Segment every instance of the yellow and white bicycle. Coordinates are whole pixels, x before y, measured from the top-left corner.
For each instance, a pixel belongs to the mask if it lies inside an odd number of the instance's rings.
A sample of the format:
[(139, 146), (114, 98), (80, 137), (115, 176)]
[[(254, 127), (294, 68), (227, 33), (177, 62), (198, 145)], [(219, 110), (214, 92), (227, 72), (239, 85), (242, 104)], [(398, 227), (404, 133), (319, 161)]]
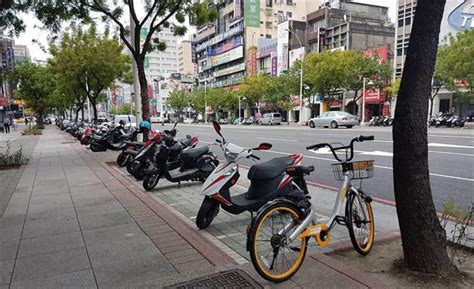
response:
[[(352, 184), (352, 180), (360, 180), (373, 177), (374, 164), (372, 160), (350, 162), (353, 158), (353, 143), (374, 140), (374, 136), (359, 136), (351, 140), (350, 145), (335, 147), (329, 143), (324, 143), (308, 146), (306, 150), (316, 150), (328, 146), (338, 163), (332, 164), (336, 179), (341, 181), (338, 193), (331, 216), (326, 223), (318, 223), (315, 211), (312, 205), (304, 177), (314, 170), (314, 167), (292, 166), (287, 168), (287, 173), (293, 176), (294, 191), (283, 197), (273, 200), (260, 209), (257, 215), (252, 221), (248, 231), (247, 248), (250, 252), (252, 263), (259, 274), (264, 278), (273, 282), (281, 282), (290, 278), (298, 271), (305, 257), (310, 237), (315, 237), (318, 246), (328, 246), (330, 239), (330, 233), (336, 224), (343, 225), (348, 228), (351, 241), (356, 251), (362, 255), (368, 255), (374, 243), (374, 218), (371, 204), (372, 198)], [(338, 156), (337, 151), (344, 151), (346, 156), (342, 159)], [(345, 211), (341, 211), (345, 202)]]

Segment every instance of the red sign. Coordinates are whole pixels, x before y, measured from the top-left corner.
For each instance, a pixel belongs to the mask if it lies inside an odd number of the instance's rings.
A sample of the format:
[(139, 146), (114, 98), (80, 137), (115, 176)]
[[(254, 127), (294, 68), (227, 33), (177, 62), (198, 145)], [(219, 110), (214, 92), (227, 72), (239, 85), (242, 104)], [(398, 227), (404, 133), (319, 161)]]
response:
[(253, 75), (257, 74), (257, 50), (255, 47), (248, 49), (248, 60), (247, 71), (247, 75)]
[(112, 88), (111, 92), (112, 96), (112, 104), (114, 107), (117, 103), (116, 98), (116, 88)]
[(385, 45), (380, 47), (366, 50), (362, 52), (363, 55), (368, 57), (375, 56), (376, 56), (379, 61), (382, 62), (387, 62), (389, 57), (389, 49), (388, 45)]
[(152, 85), (148, 85), (147, 88), (147, 95), (148, 99), (152, 99), (153, 97), (153, 89)]
[(2, 97), (0, 97), (0, 106), (6, 106), (6, 98)]
[(389, 116), (391, 115), (390, 108), (390, 104), (391, 103), (387, 102), (385, 104), (384, 102), (383, 109), (383, 116)]
[(300, 101), (299, 96), (293, 96), (292, 99), (292, 103), (294, 107), (299, 107), (300, 105)]
[(329, 103), (329, 107), (341, 107), (341, 102), (338, 100), (331, 100)]
[(385, 102), (386, 97), (386, 93), (379, 90), (380, 89), (375, 89), (373, 90), (366, 90), (364, 94), (364, 99), (365, 103), (378, 103)]

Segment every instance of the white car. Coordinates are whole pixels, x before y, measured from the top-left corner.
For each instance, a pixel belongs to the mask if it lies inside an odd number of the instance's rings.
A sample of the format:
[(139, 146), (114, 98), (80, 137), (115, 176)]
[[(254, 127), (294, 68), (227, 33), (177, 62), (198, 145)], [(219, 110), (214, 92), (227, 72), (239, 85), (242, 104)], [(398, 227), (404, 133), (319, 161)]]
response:
[(338, 111), (328, 111), (330, 112), (325, 112), (318, 116), (309, 120), (308, 123), (309, 127), (313, 128), (318, 126), (336, 128), (340, 126), (346, 126), (347, 128), (351, 128), (356, 125), (359, 125), (359, 120), (357, 116), (350, 114), (346, 112)]
[(262, 125), (280, 125), (282, 121), (282, 118), (280, 113), (265, 113), (261, 119), (260, 117), (259, 123)]

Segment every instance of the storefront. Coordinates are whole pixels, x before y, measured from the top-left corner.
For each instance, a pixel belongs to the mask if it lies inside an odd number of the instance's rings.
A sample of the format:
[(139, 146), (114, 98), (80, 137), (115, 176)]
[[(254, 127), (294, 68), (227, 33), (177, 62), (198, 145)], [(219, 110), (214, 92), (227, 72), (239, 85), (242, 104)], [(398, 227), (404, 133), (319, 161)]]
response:
[(386, 93), (377, 89), (371, 90), (366, 90), (363, 96), (364, 97), (365, 111), (365, 120), (369, 120), (372, 116), (390, 116), (390, 103), (386, 101), (387, 97)]

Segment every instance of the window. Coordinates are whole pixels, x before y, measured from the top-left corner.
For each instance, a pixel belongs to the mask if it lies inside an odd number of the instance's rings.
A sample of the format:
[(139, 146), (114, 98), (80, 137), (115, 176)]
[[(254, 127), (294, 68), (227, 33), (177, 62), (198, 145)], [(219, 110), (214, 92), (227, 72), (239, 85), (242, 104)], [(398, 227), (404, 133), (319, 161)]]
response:
[(411, 25), (411, 16), (406, 18), (405, 19), (405, 25)]
[(272, 35), (268, 34), (267, 33), (265, 37), (271, 39), (272, 37)]
[(403, 19), (399, 19), (398, 22), (398, 27), (403, 27), (404, 26)]
[(402, 48), (398, 48), (397, 51), (397, 56), (402, 56), (403, 52)]
[(286, 4), (289, 5), (293, 5), (293, 0), (286, 0)]
[(267, 21), (266, 24), (266, 28), (271, 29), (273, 27), (273, 23), (271, 21)]
[(272, 7), (273, 1), (274, 0), (266, 0), (266, 7)]
[(290, 19), (292, 18), (292, 12), (289, 11), (285, 14), (287, 14), (287, 18)]

